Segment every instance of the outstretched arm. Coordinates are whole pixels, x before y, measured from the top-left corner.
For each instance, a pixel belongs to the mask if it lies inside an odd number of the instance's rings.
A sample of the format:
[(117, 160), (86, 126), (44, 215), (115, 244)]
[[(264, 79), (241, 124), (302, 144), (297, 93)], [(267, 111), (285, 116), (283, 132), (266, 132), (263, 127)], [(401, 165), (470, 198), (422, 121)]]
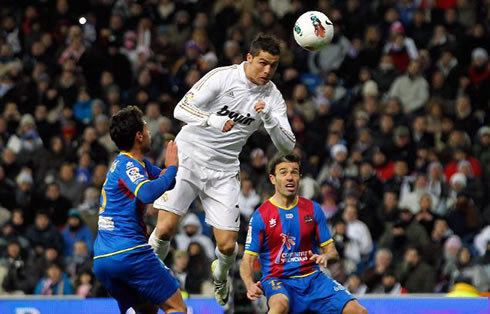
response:
[(255, 105), (255, 110), (259, 113), (264, 124), (266, 130), (271, 137), (272, 141), (281, 154), (287, 154), (291, 153), (295, 145), (296, 141), (295, 137), (291, 130), (287, 117), (286, 112), (286, 108), (285, 104), (278, 109), (273, 114), (272, 107), (260, 99)]

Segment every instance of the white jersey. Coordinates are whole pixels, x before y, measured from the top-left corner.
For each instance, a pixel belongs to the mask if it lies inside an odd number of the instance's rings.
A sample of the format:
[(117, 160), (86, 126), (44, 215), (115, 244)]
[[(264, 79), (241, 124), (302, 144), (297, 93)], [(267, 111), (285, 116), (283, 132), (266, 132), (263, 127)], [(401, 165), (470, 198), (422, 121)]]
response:
[[(274, 83), (270, 82), (264, 85), (256, 85), (246, 78), (243, 64), (216, 68), (208, 73), (190, 89), (176, 107), (174, 113), (175, 118), (187, 123), (178, 134), (176, 140), (181, 153), (190, 157), (196, 162), (207, 168), (224, 171), (237, 171), (239, 167), (239, 155), (249, 136), (263, 124), (263, 114), (255, 112), (254, 105), (260, 100), (264, 101), (267, 106), (271, 106), (270, 116), (265, 123), (265, 127), (279, 151), (283, 153), (291, 152), (295, 144), (295, 139), (287, 118), (285, 101)], [(208, 125), (208, 117), (213, 114), (220, 116), (227, 116), (235, 122), (234, 127), (228, 133)]]

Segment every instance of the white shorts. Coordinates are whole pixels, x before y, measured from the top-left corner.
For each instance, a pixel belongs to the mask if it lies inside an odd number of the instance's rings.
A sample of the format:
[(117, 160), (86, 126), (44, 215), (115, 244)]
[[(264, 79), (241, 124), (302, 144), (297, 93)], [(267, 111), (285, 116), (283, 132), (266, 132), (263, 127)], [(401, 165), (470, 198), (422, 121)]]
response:
[(199, 196), (205, 212), (205, 221), (210, 225), (218, 229), (223, 230), (238, 231), (240, 223), (240, 214), (238, 205), (238, 201), (240, 190), (240, 184), (238, 172), (219, 171), (201, 166), (197, 164), (189, 157), (179, 153), (179, 166), (177, 174), (175, 187), (171, 190), (166, 192), (154, 202), (153, 207), (177, 214), (177, 215), (182, 216), (186, 213), (191, 203)]

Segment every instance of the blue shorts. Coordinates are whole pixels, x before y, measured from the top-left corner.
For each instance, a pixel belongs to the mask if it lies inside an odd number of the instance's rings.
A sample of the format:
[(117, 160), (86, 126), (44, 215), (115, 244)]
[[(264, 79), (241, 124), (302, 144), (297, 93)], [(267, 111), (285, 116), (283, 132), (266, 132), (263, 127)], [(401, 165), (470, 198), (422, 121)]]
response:
[(348, 292), (341, 284), (319, 271), (309, 276), (298, 278), (275, 279), (273, 278), (262, 282), (262, 287), (268, 300), (272, 296), (276, 294), (281, 293), (287, 296), (289, 300), (289, 313), (300, 313), (310, 311), (324, 314), (329, 313), (341, 313), (346, 304), (350, 301), (356, 298)]
[(114, 298), (117, 300), (121, 312), (124, 313), (131, 307), (145, 303), (149, 300), (156, 305), (160, 305), (176, 292), (179, 287), (179, 283), (170, 273), (168, 269), (158, 258), (149, 245), (133, 250), (105, 257), (98, 258), (94, 260), (94, 272), (97, 278)]

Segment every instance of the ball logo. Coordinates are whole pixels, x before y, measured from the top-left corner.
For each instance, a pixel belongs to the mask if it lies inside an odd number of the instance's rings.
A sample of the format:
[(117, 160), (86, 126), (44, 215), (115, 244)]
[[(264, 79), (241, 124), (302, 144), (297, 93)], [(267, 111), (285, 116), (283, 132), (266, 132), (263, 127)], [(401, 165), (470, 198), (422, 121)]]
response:
[(300, 36), (304, 35), (303, 34), (302, 30), (301, 29), (298, 25), (295, 25), (294, 31)]
[(319, 37), (324, 38), (325, 36), (325, 29), (321, 22), (316, 16), (317, 15), (312, 15), (310, 18), (314, 27), (316, 36)]

